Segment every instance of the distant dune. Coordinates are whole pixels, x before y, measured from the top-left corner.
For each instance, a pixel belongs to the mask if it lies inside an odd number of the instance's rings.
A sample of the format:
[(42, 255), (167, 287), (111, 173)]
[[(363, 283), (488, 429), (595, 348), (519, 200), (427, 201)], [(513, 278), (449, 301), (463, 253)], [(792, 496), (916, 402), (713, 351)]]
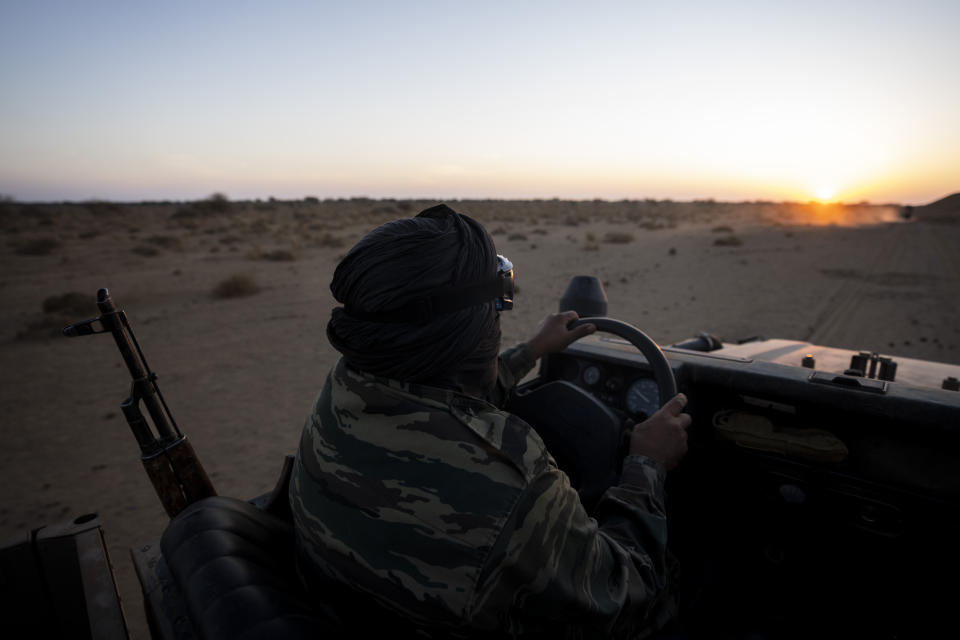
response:
[(960, 223), (960, 192), (958, 192), (916, 209), (919, 219), (940, 222), (955, 222)]

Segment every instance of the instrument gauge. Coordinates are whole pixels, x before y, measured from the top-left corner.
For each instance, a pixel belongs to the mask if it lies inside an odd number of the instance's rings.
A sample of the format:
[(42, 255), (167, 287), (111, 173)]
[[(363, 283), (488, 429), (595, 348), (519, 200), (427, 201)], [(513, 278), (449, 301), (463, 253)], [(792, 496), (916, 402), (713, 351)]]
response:
[(582, 375), (583, 382), (589, 386), (594, 386), (599, 382), (601, 375), (600, 369), (596, 365), (591, 365), (584, 369)]
[(625, 402), (628, 412), (635, 415), (642, 414), (648, 417), (654, 414), (659, 408), (659, 388), (655, 380), (648, 378), (641, 378), (632, 383), (626, 391)]

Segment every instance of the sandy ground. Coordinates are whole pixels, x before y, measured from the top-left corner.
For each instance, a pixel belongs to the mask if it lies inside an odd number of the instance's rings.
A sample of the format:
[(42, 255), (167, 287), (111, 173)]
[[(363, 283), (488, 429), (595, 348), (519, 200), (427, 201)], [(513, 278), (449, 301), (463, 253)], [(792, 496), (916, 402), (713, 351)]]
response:
[[(336, 354), (324, 339), (325, 322), (334, 303), (327, 288), (337, 259), (370, 228), (389, 219), (411, 215), (435, 202), (352, 200), (331, 201), (41, 205), (2, 204), (0, 260), (0, 410), (3, 416), (0, 473), (0, 541), (91, 511), (100, 513), (133, 637), (147, 638), (138, 586), (128, 552), (131, 545), (158, 539), (166, 518), (139, 463), (136, 445), (118, 408), (130, 385), (118, 353), (108, 335), (69, 339), (56, 335), (63, 324), (96, 315), (95, 290), (105, 285), (128, 315), (176, 419), (188, 434), (220, 493), (249, 498), (271, 489), (284, 455), (294, 451), (304, 418)], [(635, 324), (664, 345), (707, 331), (729, 341), (757, 334), (960, 364), (960, 223), (898, 222), (896, 207), (754, 203), (570, 202), (552, 200), (518, 202), (476, 201), (450, 202), (455, 209), (480, 219), (494, 235), (499, 250), (515, 262), (519, 290), (514, 311), (503, 316), (504, 346), (528, 338), (546, 312), (554, 311), (569, 278), (580, 273), (596, 275), (606, 284), (610, 315)], [(247, 297), (215, 297), (217, 284), (237, 274), (260, 288)], [(80, 302), (58, 298), (75, 291)]]

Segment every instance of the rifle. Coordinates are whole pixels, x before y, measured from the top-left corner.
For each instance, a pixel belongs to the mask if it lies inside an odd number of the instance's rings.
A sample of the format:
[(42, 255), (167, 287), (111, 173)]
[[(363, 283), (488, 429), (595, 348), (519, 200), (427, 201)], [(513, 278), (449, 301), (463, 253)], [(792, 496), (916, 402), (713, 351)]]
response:
[[(188, 505), (216, 493), (192, 446), (178, 428), (159, 390), (156, 374), (150, 370), (124, 312), (116, 308), (106, 287), (97, 291), (97, 305), (101, 313), (98, 317), (67, 326), (62, 330), (65, 336), (72, 337), (111, 332), (132, 379), (130, 396), (121, 403), (121, 408), (141, 451), (141, 461), (168, 515), (173, 518)], [(140, 409), (141, 400), (146, 407), (154, 426), (155, 434)]]

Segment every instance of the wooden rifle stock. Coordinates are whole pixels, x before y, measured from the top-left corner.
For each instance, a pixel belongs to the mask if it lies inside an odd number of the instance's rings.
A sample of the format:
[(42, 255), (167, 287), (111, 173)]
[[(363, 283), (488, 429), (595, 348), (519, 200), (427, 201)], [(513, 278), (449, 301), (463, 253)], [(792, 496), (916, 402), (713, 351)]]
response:
[[(178, 428), (156, 384), (157, 376), (149, 368), (123, 311), (116, 309), (107, 289), (102, 287), (97, 293), (97, 305), (101, 312), (99, 317), (66, 327), (62, 332), (68, 336), (88, 335), (110, 331), (133, 380), (130, 396), (121, 404), (121, 408), (141, 450), (141, 462), (160, 500), (169, 516), (174, 517), (188, 505), (216, 493), (192, 446)], [(139, 406), (142, 401), (155, 427), (150, 427)], [(100, 330), (93, 327), (98, 321), (101, 326)]]

